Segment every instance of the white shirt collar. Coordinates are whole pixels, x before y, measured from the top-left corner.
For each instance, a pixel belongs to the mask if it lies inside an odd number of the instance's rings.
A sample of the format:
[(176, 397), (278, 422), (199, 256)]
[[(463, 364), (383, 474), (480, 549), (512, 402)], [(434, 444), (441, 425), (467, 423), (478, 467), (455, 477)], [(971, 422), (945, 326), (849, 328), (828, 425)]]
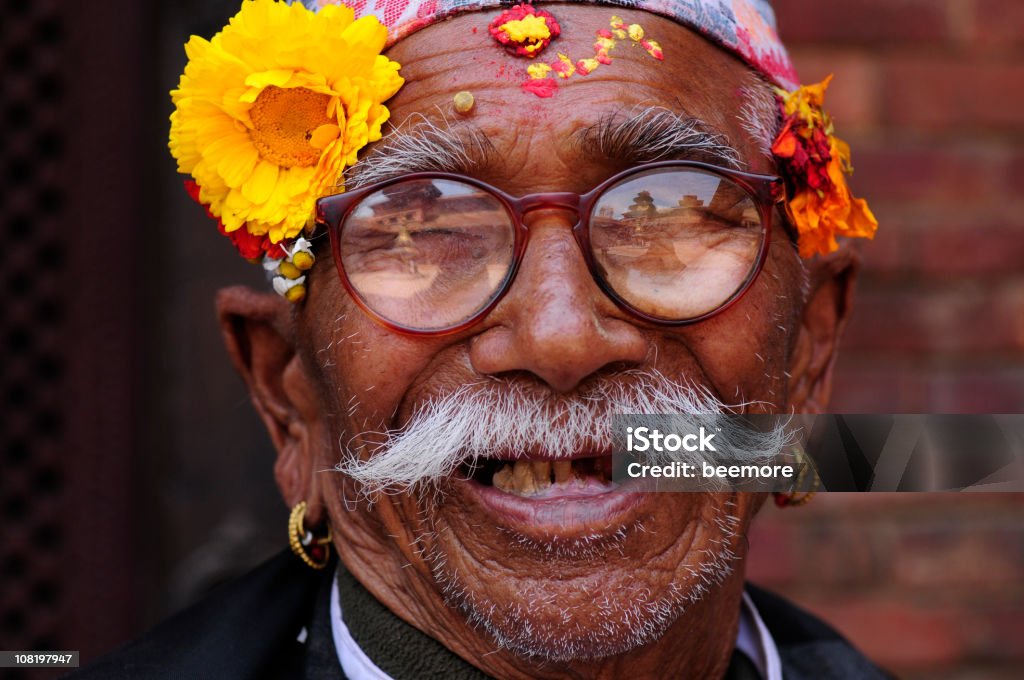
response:
[(782, 680), (782, 668), (778, 649), (770, 632), (764, 623), (754, 603), (745, 590), (743, 594), (739, 629), (737, 637), (736, 648), (750, 658), (764, 680)]
[[(776, 644), (748, 594), (744, 591), (736, 647), (751, 659), (764, 680), (782, 680), (781, 662)], [(332, 634), (338, 658), (348, 680), (394, 680), (374, 664), (353, 639), (342, 618), (337, 580), (333, 579), (330, 606)]]
[(333, 578), (332, 582), (330, 608), (332, 633), (338, 658), (348, 680), (394, 680), (376, 666), (355, 642), (343, 620), (341, 611), (337, 578)]

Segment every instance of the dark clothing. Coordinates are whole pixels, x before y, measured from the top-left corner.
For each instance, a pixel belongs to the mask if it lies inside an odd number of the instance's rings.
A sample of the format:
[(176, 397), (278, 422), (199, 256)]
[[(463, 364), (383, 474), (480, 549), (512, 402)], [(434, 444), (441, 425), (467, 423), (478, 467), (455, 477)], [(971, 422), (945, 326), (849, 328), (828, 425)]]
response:
[[(214, 592), (203, 601), (157, 626), (145, 635), (67, 677), (76, 680), (215, 678), (219, 680), (250, 679), (344, 680), (331, 632), (329, 598), (334, 570), (312, 571), (286, 550), (248, 574)], [(387, 610), (343, 568), (337, 572), (343, 618), (355, 641), (374, 663), (397, 680), (429, 678), (487, 678), (484, 674)], [(874, 679), (888, 677), (825, 624), (776, 596), (748, 584), (747, 589), (779, 649), (786, 680)], [(734, 656), (725, 680), (746, 680), (759, 677), (752, 663), (738, 651)], [(298, 642), (301, 630), (306, 629), (305, 643)]]

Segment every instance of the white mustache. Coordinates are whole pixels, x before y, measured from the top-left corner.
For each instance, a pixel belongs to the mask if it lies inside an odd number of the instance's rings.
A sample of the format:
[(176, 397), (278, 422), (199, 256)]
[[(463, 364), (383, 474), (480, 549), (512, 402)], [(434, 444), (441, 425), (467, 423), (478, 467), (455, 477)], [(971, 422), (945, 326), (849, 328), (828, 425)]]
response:
[[(613, 378), (602, 379), (569, 399), (540, 393), (518, 381), (501, 379), (459, 388), (449, 394), (423, 402), (404, 428), (382, 432), (367, 432), (352, 438), (344, 448), (345, 456), (335, 469), (354, 479), (368, 497), (384, 491), (402, 491), (418, 485), (438, 484), (453, 475), (461, 465), (487, 458), (515, 458), (543, 453), (545, 458), (569, 458), (583, 451), (604, 455), (613, 452), (613, 415), (647, 415), (644, 424), (658, 423), (648, 414), (675, 414), (665, 424), (678, 428), (687, 416), (705, 416), (698, 424), (708, 425), (707, 416), (735, 412), (748, 404), (727, 406), (704, 387), (675, 381), (655, 370), (624, 371)], [(755, 462), (775, 455), (786, 444), (784, 432), (754, 433), (724, 418), (718, 442), (730, 441), (728, 461)], [(665, 460), (683, 460), (678, 453), (671, 453)], [(714, 464), (706, 452), (702, 459)]]

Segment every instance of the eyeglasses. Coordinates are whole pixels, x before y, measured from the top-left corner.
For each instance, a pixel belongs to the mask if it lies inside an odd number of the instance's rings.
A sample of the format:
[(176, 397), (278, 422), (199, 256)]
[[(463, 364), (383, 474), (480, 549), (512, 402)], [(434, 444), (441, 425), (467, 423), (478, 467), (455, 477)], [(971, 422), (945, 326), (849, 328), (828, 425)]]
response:
[(525, 254), (531, 234), (523, 219), (532, 211), (552, 208), (573, 211), (577, 219), (571, 230), (597, 286), (621, 308), (642, 321), (664, 326), (680, 326), (705, 320), (734, 304), (750, 287), (767, 259), (773, 206), (782, 198), (780, 178), (740, 172), (698, 162), (666, 161), (638, 166), (613, 176), (585, 194), (562, 192), (513, 196), (474, 178), (448, 173), (414, 173), (318, 200), (315, 218), (328, 229), (338, 274), (345, 289), (362, 310), (394, 332), (439, 336), (464, 330), (488, 314), (509, 290)]

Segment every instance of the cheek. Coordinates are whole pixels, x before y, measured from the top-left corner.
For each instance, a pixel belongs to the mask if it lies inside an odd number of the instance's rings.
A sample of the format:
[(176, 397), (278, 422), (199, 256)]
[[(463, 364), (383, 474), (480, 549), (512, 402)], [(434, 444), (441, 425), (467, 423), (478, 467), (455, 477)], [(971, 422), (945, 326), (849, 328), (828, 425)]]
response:
[(429, 373), (450, 340), (407, 337), (390, 331), (376, 324), (352, 303), (336, 284), (322, 279), (313, 283), (313, 293), (307, 301), (300, 317), (299, 331), (311, 374), (318, 383), (323, 413), (335, 436), (380, 430), (392, 426), (396, 414), (417, 381)]
[[(342, 291), (331, 269), (328, 277), (322, 270), (311, 281), (310, 294), (304, 303), (299, 316), (298, 333), (312, 379), (316, 381), (321, 400), (321, 411), (331, 430), (338, 430), (334, 434), (352, 430), (352, 421), (358, 415), (367, 420), (376, 419), (376, 411), (385, 410), (388, 390), (371, 387), (383, 381), (383, 368), (376, 359), (381, 355), (372, 349), (382, 344), (373, 325)], [(368, 401), (375, 406), (369, 409), (363, 408)], [(373, 391), (379, 391), (380, 401), (373, 395)]]
[(329, 399), (333, 398), (334, 406), (348, 430), (362, 431), (386, 426), (397, 409), (408, 388), (429, 361), (429, 355), (413, 342), (398, 337), (361, 316), (359, 311), (350, 312), (346, 320), (336, 325), (321, 341), (321, 348), (317, 353), (320, 373)]
[(748, 405), (747, 410), (772, 412), (786, 403), (788, 384), (787, 370), (790, 351), (798, 329), (798, 314), (800, 295), (798, 262), (786, 252), (771, 257), (754, 283), (739, 303), (717, 317), (698, 326), (689, 344), (715, 390), (727, 404), (758, 402)]

